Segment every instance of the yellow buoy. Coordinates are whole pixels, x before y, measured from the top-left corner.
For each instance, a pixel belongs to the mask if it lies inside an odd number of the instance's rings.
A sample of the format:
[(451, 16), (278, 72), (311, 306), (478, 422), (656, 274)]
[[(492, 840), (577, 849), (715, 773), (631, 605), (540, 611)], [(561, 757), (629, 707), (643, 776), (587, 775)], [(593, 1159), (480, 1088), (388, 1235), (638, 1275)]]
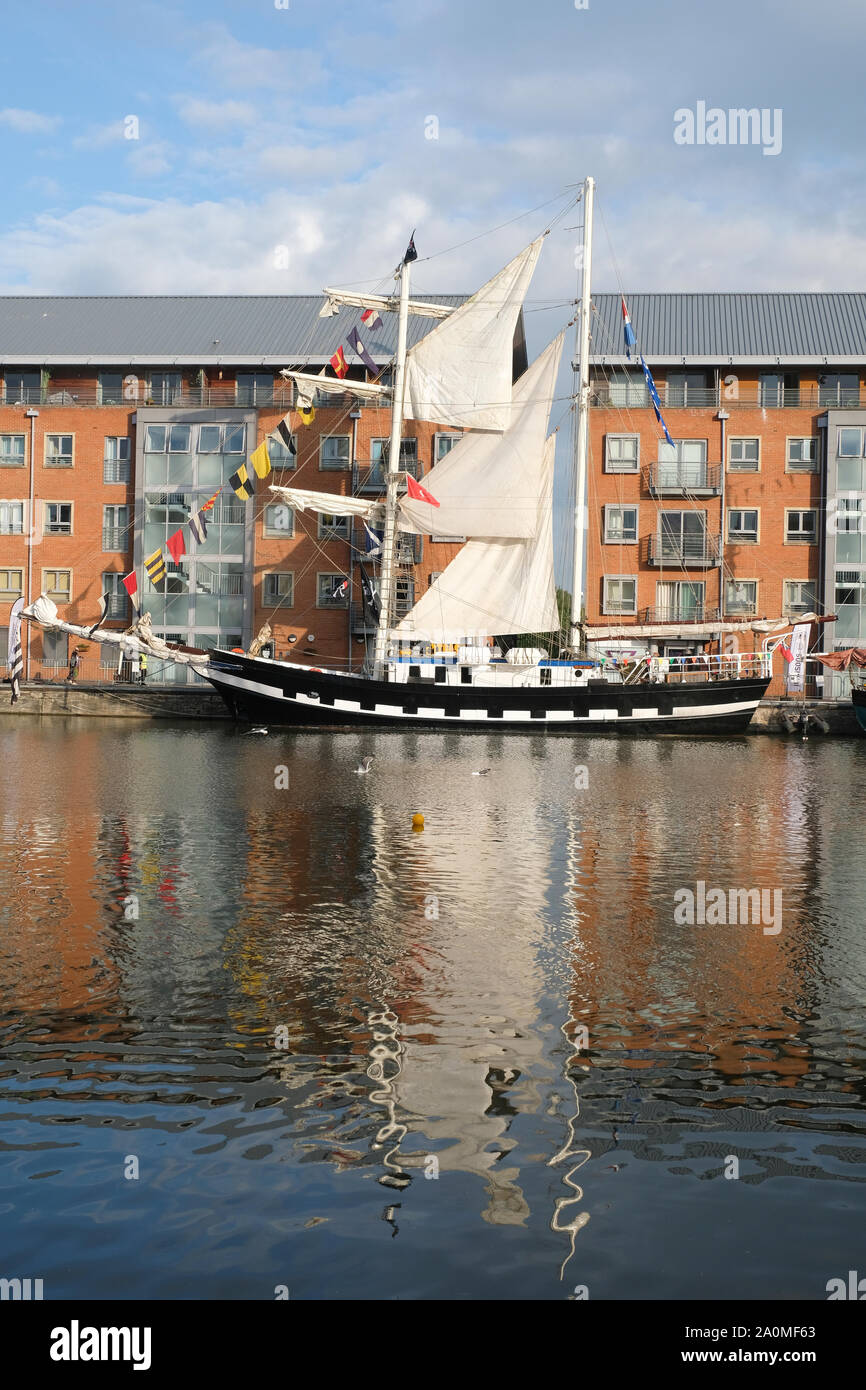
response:
[(412, 819), (412, 826), (413, 830), (419, 831), (424, 829), (424, 816), (420, 813), (414, 813)]

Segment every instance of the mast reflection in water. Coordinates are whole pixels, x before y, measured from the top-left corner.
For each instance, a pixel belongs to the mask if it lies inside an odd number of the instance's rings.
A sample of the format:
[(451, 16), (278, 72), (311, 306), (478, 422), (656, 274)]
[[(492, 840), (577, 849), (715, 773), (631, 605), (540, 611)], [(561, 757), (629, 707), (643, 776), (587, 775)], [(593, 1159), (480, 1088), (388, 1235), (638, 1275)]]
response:
[[(826, 1281), (858, 1266), (864, 1171), (864, 859), (860, 851), (866, 744), (762, 739), (641, 743), (547, 737), (290, 733), (249, 741), (231, 729), (3, 720), (5, 852), (0, 870), (0, 1142), (5, 1153), (3, 1275), (42, 1278), (49, 1297), (269, 1298), (284, 1284), (293, 1298), (825, 1298)], [(783, 929), (676, 924), (674, 892), (698, 884), (783, 890)], [(373, 772), (359, 779), (351, 771), (372, 752)], [(588, 788), (574, 786), (578, 763), (589, 767)], [(427, 829), (413, 834), (410, 817), (421, 810)]]

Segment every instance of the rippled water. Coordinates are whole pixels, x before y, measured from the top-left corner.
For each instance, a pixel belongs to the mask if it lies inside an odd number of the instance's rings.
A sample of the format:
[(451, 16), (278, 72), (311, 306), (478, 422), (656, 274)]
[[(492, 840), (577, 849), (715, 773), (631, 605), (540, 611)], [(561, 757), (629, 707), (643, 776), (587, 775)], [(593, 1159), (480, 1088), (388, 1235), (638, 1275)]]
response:
[[(255, 738), (225, 726), (131, 727), (127, 722), (1, 719), (3, 858), (0, 870), (0, 1276), (44, 1278), (45, 1297), (270, 1299), (281, 1285), (295, 1298), (568, 1298), (585, 1285), (591, 1298), (825, 1298), (826, 1281), (864, 1263), (865, 740), (616, 741), (534, 736), (282, 732)], [(710, 887), (782, 890), (782, 928), (678, 924), (673, 894), (701, 880)], [(368, 777), (353, 772), (364, 753), (376, 755)]]

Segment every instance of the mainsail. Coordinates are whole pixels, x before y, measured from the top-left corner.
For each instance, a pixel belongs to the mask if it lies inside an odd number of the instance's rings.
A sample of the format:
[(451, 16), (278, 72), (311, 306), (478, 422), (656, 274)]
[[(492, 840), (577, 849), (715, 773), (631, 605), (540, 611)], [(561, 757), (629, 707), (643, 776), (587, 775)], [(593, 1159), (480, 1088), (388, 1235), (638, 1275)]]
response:
[(510, 421), (513, 338), (518, 318), (543, 241), (541, 236), (525, 248), (504, 268), (411, 349), (407, 355), (404, 396), (404, 417), (479, 430), (505, 431)]
[(556, 631), (560, 626), (555, 593), (552, 514), (555, 436), (551, 436), (543, 446), (540, 488), (536, 501), (535, 535), (527, 539), (478, 538), (470, 540), (395, 629), (396, 634), (420, 641), (454, 642), (475, 635), (492, 636), (506, 634)]
[(423, 479), (425, 487), (436, 499), (440, 506), (401, 497), (398, 526), (402, 530), (429, 535), (461, 535), (491, 538), (527, 538), (535, 535), (544, 461), (544, 444), (565, 331), (559, 334), (516, 383), (513, 392), (512, 424), (503, 436), (469, 432)]
[(294, 509), (302, 512), (308, 509), (326, 515), (349, 515), (367, 518), (373, 515), (382, 505), (380, 501), (297, 488), (272, 485), (269, 490)]

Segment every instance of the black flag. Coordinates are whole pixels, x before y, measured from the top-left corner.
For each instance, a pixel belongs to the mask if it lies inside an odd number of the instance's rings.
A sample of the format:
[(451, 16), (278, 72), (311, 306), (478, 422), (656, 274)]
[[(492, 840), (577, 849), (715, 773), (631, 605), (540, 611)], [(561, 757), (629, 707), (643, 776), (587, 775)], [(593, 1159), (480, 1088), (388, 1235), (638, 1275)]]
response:
[(360, 569), (363, 605), (371, 615), (377, 623), (381, 612), (381, 604), (378, 593), (364, 567), (360, 564)]
[(98, 620), (94, 626), (89, 630), (88, 636), (92, 638), (94, 634), (104, 621), (107, 613), (110, 599), (114, 591), (110, 590), (105, 592), (100, 601), (100, 615)]
[(8, 667), (11, 684), (11, 704), (14, 705), (20, 697), (20, 682), (23, 669), (23, 656), (21, 640), (20, 614), (24, 604), (23, 595), (14, 604), (10, 613), (8, 638), (9, 644)]
[(414, 241), (414, 230), (412, 235), (404, 257), (404, 264), (416, 261), (418, 257)]

